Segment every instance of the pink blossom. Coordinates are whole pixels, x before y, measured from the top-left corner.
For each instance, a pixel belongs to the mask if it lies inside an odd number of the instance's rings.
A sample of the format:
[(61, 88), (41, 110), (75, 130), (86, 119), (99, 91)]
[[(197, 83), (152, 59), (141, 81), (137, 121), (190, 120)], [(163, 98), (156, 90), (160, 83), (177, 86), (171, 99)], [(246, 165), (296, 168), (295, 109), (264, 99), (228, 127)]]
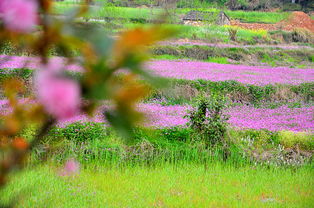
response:
[(68, 160), (65, 164), (63, 169), (60, 174), (62, 176), (70, 176), (79, 172), (80, 166), (80, 164), (74, 159), (72, 158)]
[(32, 0), (0, 0), (0, 13), (6, 27), (10, 30), (17, 32), (29, 32), (33, 30), (35, 25), (36, 25), (37, 19), (37, 6), (36, 1)]
[(62, 67), (61, 62), (56, 61), (52, 62), (51, 61), (46, 65), (41, 67), (42, 69), (38, 71), (35, 77), (35, 86), (39, 102), (43, 104), (47, 112), (51, 114), (59, 120), (68, 119), (76, 115), (79, 110), (80, 98), (80, 88), (78, 84), (73, 80), (59, 76), (62, 71)]

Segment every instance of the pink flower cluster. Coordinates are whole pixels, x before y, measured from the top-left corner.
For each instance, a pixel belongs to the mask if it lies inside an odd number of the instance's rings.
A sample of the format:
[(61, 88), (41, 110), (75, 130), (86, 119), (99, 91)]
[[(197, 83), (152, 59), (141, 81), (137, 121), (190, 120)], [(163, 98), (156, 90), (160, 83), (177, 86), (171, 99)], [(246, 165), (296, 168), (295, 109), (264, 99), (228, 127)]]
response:
[(38, 20), (37, 10), (38, 4), (37, 6), (37, 1), (33, 0), (0, 0), (0, 19), (2, 19), (4, 23), (6, 28), (12, 31), (16, 32), (20, 32), (24, 33), (32, 31), (36, 25)]
[(49, 113), (59, 120), (69, 119), (77, 114), (79, 110), (80, 101), (80, 85), (73, 80), (61, 76), (62, 70), (62, 62), (58, 61), (51, 61), (47, 64), (42, 66), (40, 70), (38, 70), (35, 76), (35, 87), (38, 99), (40, 103), (42, 103), (48, 113)]

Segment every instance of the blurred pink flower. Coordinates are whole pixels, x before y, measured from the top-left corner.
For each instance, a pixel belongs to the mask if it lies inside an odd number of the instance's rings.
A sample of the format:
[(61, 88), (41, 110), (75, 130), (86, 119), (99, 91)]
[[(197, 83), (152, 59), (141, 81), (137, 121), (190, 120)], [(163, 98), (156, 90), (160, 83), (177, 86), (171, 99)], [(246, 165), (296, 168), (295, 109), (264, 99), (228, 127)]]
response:
[(0, 0), (0, 17), (2, 18), (5, 25), (8, 29), (17, 32), (29, 32), (33, 30), (37, 22), (37, 5), (36, 1), (32, 0)]
[(80, 100), (80, 87), (78, 83), (73, 80), (60, 76), (60, 72), (62, 72), (62, 63), (57, 61), (51, 61), (46, 65), (42, 66), (35, 76), (35, 86), (38, 100), (45, 107), (46, 111), (52, 115), (59, 120), (69, 119), (77, 114), (79, 110)]
[(68, 160), (65, 164), (63, 169), (60, 174), (62, 176), (70, 176), (75, 174), (79, 172), (80, 166), (79, 162), (77, 161), (73, 158), (72, 158)]

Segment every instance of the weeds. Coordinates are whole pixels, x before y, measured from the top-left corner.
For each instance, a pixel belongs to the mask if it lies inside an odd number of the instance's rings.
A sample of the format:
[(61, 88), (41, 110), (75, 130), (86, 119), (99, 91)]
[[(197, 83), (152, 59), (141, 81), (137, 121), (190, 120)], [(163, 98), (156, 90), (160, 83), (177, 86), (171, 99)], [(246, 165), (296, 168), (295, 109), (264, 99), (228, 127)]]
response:
[(236, 41), (237, 39), (237, 34), (238, 30), (239, 29), (235, 28), (230, 27), (229, 29), (228, 27), (229, 39), (232, 41)]

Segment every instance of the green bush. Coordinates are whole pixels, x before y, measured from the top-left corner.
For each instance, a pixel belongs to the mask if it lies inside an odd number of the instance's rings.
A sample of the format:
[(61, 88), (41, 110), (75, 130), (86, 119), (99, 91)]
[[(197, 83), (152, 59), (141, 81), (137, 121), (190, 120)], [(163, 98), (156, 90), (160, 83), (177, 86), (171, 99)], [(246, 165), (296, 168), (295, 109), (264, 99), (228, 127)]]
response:
[(223, 109), (227, 107), (226, 102), (227, 102), (225, 98), (221, 96), (216, 95), (212, 95), (207, 97), (203, 95), (201, 95), (195, 99), (195, 103), (193, 105), (193, 109), (189, 111), (186, 117), (189, 119), (188, 124), (192, 129), (196, 131), (198, 137), (204, 140), (208, 146), (213, 146), (217, 144), (226, 144), (225, 138), (225, 134), (227, 129), (227, 121), (229, 118), (223, 113)]

